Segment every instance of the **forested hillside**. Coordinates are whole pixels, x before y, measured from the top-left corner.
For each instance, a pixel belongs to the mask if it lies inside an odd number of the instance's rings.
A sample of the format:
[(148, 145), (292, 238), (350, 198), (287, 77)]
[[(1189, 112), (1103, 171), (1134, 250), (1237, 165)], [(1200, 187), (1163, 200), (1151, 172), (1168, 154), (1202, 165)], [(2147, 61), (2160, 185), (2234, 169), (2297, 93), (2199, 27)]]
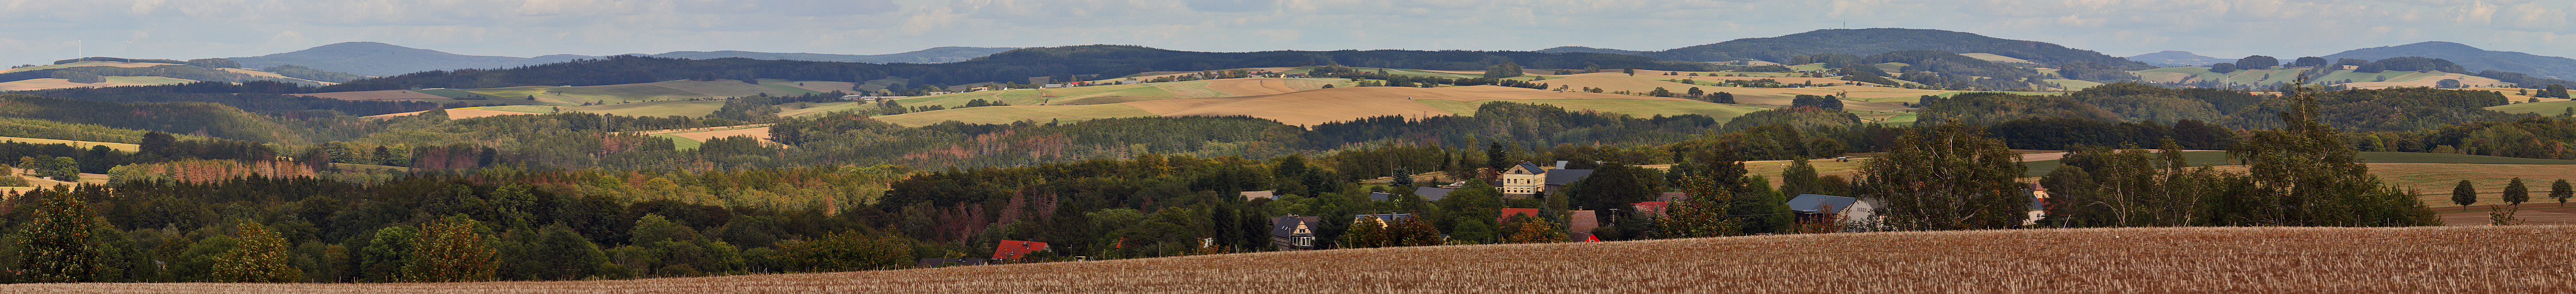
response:
[(1760, 60), (1775, 62), (1788, 62), (1792, 56), (1829, 53), (1865, 56), (1894, 51), (1913, 50), (1934, 50), (1953, 53), (1989, 53), (2053, 65), (2076, 63), (2093, 63), (2128, 69), (2142, 69), (2152, 67), (2145, 64), (2099, 53), (2042, 42), (2001, 39), (1963, 32), (1921, 29), (1872, 28), (1868, 29), (1826, 29), (1767, 38), (1751, 38), (1644, 53), (1645, 56), (1671, 60), (1701, 61)]

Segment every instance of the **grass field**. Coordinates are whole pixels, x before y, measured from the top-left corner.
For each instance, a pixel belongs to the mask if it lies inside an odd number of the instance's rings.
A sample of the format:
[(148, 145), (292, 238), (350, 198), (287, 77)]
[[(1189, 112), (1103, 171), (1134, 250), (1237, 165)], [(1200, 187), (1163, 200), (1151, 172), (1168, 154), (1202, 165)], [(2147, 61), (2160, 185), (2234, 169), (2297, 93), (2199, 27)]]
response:
[(2567, 254), (2566, 241), (2576, 239), (2576, 226), (2453, 226), (2394, 228), (2241, 227), (2057, 229), (1808, 234), (1607, 242), (1436, 246), (1224, 254), (1158, 258), (849, 272), (597, 281), (338, 284), (165, 283), (16, 284), (0, 286), (0, 291), (135, 293), (462, 293), (685, 292), (767, 293), (812, 292), (862, 293), (1247, 292), (1377, 293), (1400, 292), (1469, 293), (1533, 292), (1684, 293), (1719, 292), (1861, 293), (2037, 293), (2066, 292), (2255, 293), (2534, 293), (2576, 288), (2576, 255)]
[(673, 142), (676, 150), (692, 150), (699, 147), (704, 143), (701, 141), (683, 137), (664, 134), (666, 135), (654, 135), (654, 137), (667, 139)]
[[(2444, 208), (2461, 206), (2450, 201), (2450, 192), (2459, 180), (2468, 180), (2482, 193), (2477, 205), (2503, 203), (2500, 193), (2512, 178), (2522, 178), (2533, 193), (2533, 202), (2556, 202), (2545, 197), (2550, 184), (2559, 179), (2576, 180), (2576, 160), (2535, 159), (2449, 154), (2397, 152), (2360, 152), (2372, 173), (2385, 183), (2415, 191), (2428, 207)], [(2220, 171), (2243, 172), (2250, 166), (2237, 165), (2226, 158), (2225, 151), (2187, 151), (2184, 155), (2191, 166), (2216, 166)], [(2027, 170), (2025, 177), (2042, 177), (2060, 166), (2058, 159), (2023, 162)]]
[(2570, 107), (2576, 107), (2576, 101), (2546, 101), (2535, 103), (2519, 103), (2487, 107), (2485, 109), (2509, 113), (2527, 113), (2536, 114), (2544, 116), (2557, 116), (2566, 113)]

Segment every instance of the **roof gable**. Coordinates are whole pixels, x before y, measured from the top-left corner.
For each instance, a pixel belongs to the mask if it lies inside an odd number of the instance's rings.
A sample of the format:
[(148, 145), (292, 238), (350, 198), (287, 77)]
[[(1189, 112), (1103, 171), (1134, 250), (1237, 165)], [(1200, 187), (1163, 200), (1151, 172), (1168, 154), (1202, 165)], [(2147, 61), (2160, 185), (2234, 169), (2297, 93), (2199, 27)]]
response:
[(1432, 187), (1417, 187), (1413, 194), (1421, 197), (1425, 200), (1430, 201), (1438, 201), (1446, 197), (1447, 194), (1456, 190), (1456, 189)]
[(1031, 252), (1043, 250), (1048, 250), (1048, 244), (1043, 242), (1022, 241), (1012, 240), (1003, 240), (999, 242), (992, 258), (995, 259), (1010, 259), (1014, 260), (1023, 258), (1027, 254)]
[(1798, 212), (1811, 213), (1823, 213), (1818, 211), (1819, 205), (1829, 205), (1838, 212), (1842, 210), (1847, 209), (1854, 205), (1858, 198), (1812, 194), (1801, 194), (1785, 203), (1791, 209)]
[(1562, 169), (1546, 172), (1546, 184), (1551, 185), (1564, 185), (1573, 183), (1587, 177), (1592, 174), (1596, 170), (1584, 169)]
[(1502, 172), (1505, 174), (1544, 174), (1549, 172), (1549, 171), (1529, 162), (1524, 161)]
[(1496, 222), (1501, 222), (1506, 221), (1510, 218), (1516, 215), (1526, 215), (1530, 217), (1539, 217), (1540, 210), (1536, 208), (1502, 208)]

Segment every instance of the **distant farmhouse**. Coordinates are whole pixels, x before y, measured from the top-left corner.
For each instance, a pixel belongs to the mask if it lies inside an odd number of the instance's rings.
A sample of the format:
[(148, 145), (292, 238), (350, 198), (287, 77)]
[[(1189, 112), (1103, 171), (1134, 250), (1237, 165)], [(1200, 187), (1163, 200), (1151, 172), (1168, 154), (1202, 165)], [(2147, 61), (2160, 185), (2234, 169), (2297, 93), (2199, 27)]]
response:
[(1500, 179), (1496, 185), (1505, 198), (1530, 198), (1538, 194), (1561, 188), (1565, 185), (1578, 181), (1592, 174), (1595, 170), (1583, 169), (1565, 169), (1567, 161), (1558, 161), (1554, 167), (1543, 167), (1524, 161), (1505, 170), (1500, 174)]
[(1300, 216), (1291, 215), (1272, 218), (1271, 242), (1274, 249), (1279, 251), (1302, 250), (1312, 250), (1316, 248), (1314, 242), (1315, 236), (1314, 231), (1319, 224), (1320, 217), (1314, 216)]

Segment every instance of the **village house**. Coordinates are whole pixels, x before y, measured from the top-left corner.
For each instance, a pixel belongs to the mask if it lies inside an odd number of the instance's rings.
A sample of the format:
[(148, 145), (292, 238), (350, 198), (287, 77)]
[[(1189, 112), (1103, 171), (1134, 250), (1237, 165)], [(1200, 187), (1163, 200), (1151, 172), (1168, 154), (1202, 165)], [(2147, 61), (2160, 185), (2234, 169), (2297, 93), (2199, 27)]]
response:
[(1837, 221), (1845, 223), (1863, 222), (1874, 217), (1874, 213), (1878, 206), (1875, 202), (1857, 198), (1837, 196), (1810, 194), (1801, 194), (1785, 203), (1793, 212), (1797, 213), (1800, 221), (1807, 221), (1822, 217), (1827, 214), (1835, 215)]
[(1532, 197), (1580, 180), (1592, 174), (1594, 170), (1584, 169), (1565, 169), (1567, 162), (1559, 160), (1554, 167), (1543, 167), (1524, 161), (1501, 172), (1500, 178), (1495, 185), (1506, 198), (1520, 199)]
[(1243, 200), (1264, 199), (1275, 199), (1276, 195), (1275, 191), (1243, 191), (1238, 194), (1245, 199)]
[(1300, 250), (1315, 250), (1314, 241), (1315, 237), (1314, 230), (1319, 224), (1320, 218), (1315, 216), (1303, 216), (1290, 215), (1272, 218), (1271, 243), (1275, 250), (1281, 251)]

